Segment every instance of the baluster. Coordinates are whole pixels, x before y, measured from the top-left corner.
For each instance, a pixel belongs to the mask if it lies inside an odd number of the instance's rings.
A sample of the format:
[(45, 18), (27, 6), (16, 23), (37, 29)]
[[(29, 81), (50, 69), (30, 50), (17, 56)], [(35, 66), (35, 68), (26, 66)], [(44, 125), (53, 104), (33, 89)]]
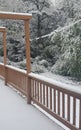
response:
[(58, 113), (60, 116), (60, 91), (58, 91)]
[(70, 121), (70, 95), (68, 95), (67, 99), (68, 97), (67, 101), (68, 99), (67, 104), (67, 120)]
[(30, 104), (31, 104), (31, 78), (28, 78), (27, 81), (28, 81), (27, 92), (28, 92), (27, 97), (27, 103)]
[(34, 97), (34, 80), (32, 80), (32, 97)]
[(50, 109), (52, 109), (52, 88), (50, 88)]
[(54, 111), (56, 114), (56, 89), (54, 89)]
[(48, 108), (48, 86), (46, 86), (46, 105)]
[(40, 82), (40, 101), (42, 104), (42, 84)]
[(43, 85), (43, 105), (45, 105), (45, 85)]
[(80, 98), (80, 103), (79, 114), (79, 129), (81, 129), (81, 100)]
[(34, 97), (36, 100), (36, 80), (34, 80)]
[(36, 81), (36, 98), (38, 101), (38, 81)]
[(64, 119), (65, 115), (65, 96), (63, 92), (62, 94), (62, 116)]
[(73, 97), (73, 125), (77, 124), (76, 123), (76, 99), (77, 98)]
[(35, 79), (34, 82), (34, 99), (35, 97), (35, 90), (36, 92), (35, 87)]
[(39, 92), (38, 85), (38, 81), (36, 81), (36, 98), (38, 101), (38, 90)]
[(38, 102), (39, 100), (39, 82), (37, 83), (38, 93)]

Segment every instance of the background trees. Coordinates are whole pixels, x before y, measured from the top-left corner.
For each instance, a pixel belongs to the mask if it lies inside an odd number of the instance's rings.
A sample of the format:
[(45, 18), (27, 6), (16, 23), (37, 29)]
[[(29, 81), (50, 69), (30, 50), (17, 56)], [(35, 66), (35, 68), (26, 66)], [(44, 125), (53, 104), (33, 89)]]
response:
[(41, 37), (41, 36), (46, 34), (48, 29), (45, 29), (50, 27), (48, 27), (50, 19), (49, 18), (48, 12), (45, 10), (48, 10), (50, 7), (50, 5), (48, 1), (46, 0), (31, 0), (31, 3), (32, 5), (29, 12), (31, 12), (33, 14), (32, 25), (32, 31), (34, 31), (35, 35), (34, 34), (34, 38), (37, 37)]

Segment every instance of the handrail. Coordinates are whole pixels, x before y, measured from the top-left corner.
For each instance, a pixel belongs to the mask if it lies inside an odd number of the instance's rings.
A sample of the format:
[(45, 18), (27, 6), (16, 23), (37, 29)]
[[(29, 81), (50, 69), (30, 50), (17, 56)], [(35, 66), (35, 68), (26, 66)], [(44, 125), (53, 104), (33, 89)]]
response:
[[(25, 73), (27, 73), (26, 70), (21, 69), (11, 65), (6, 65), (6, 67), (17, 71), (21, 73), (27, 74)], [(1, 62), (0, 64), (3, 65)]]
[(74, 92), (78, 94), (80, 94), (81, 97), (81, 88), (76, 85), (73, 87), (73, 85), (70, 85), (69, 83), (69, 85), (55, 80), (50, 78), (48, 78), (44, 76), (42, 76), (38, 74), (33, 73), (29, 73), (28, 76), (35, 79), (40, 80), (42, 80), (42, 82), (46, 82), (48, 84), (52, 85), (52, 84), (56, 86), (57, 88), (58, 86), (58, 90), (60, 88), (61, 89), (68, 90), (66, 91)]

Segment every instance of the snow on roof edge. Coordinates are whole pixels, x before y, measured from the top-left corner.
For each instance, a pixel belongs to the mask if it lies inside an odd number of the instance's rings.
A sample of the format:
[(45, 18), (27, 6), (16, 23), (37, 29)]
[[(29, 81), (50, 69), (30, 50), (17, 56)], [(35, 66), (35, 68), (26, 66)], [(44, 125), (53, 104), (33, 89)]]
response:
[(0, 11), (0, 14), (8, 14), (21, 15), (28, 16), (32, 16), (32, 14), (28, 13), (22, 13), (14, 12), (10, 12)]

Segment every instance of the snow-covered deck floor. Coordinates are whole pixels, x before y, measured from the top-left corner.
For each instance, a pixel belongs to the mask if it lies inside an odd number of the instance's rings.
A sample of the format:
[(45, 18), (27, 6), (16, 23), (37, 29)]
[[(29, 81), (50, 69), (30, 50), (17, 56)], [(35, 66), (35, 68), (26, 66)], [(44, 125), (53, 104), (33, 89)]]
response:
[(0, 79), (0, 130), (63, 130), (63, 128), (62, 128), (58, 125), (48, 118), (46, 116), (33, 106), (31, 105), (27, 105), (27, 103), (25, 99), (23, 98), (12, 89), (4, 85), (4, 81)]

